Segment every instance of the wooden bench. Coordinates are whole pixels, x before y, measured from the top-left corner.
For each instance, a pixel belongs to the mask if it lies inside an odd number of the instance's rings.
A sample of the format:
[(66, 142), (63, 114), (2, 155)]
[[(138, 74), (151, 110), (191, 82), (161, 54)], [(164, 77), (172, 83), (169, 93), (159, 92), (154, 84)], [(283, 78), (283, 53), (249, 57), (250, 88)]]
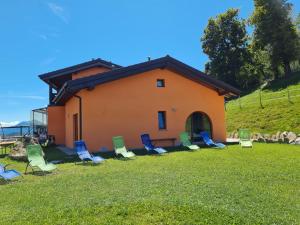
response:
[(151, 140), (155, 146), (155, 143), (162, 142), (171, 142), (173, 147), (174, 145), (175, 147), (175, 144), (176, 138), (160, 138), (156, 139), (151, 139)]

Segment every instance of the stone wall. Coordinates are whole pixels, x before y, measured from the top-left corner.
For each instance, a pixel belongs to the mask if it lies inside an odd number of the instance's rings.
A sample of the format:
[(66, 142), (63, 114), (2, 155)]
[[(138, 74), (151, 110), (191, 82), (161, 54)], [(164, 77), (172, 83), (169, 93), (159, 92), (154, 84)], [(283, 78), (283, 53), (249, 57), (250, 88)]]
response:
[[(299, 144), (300, 146), (300, 135), (290, 131), (289, 132), (287, 131), (281, 132), (279, 131), (275, 134), (270, 134), (256, 133), (252, 133), (251, 138), (253, 141), (267, 143), (282, 143), (295, 144)], [(233, 131), (235, 132), (228, 133), (227, 137), (230, 138), (238, 139), (238, 133), (237, 131)]]

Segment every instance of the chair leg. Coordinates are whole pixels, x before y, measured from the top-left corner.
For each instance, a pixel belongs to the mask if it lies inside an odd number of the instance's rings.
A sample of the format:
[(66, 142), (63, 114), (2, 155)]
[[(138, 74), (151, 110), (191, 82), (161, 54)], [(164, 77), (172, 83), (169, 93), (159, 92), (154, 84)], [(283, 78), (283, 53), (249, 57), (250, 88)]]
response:
[(26, 167), (25, 174), (26, 175), (27, 174), (27, 170), (29, 165), (29, 162), (28, 162)]

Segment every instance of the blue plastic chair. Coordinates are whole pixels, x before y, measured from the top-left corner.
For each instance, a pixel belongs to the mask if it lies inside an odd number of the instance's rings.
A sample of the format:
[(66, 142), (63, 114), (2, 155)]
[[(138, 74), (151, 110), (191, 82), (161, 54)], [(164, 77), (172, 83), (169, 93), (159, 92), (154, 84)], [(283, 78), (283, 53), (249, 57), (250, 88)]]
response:
[(94, 164), (98, 164), (104, 161), (105, 159), (99, 156), (94, 156), (88, 152), (85, 142), (81, 140), (78, 141), (75, 141), (76, 152), (77, 152), (79, 158), (84, 162), (92, 161)]
[(162, 154), (167, 152), (166, 150), (160, 147), (156, 147), (153, 145), (151, 140), (149, 134), (142, 134), (141, 137), (142, 142), (147, 151), (152, 151), (158, 154)]
[(201, 136), (206, 145), (215, 147), (220, 148), (224, 148), (227, 146), (221, 143), (217, 143), (212, 140), (209, 135), (208, 132), (204, 131), (202, 132), (200, 132), (200, 136)]
[(6, 170), (6, 167), (9, 165), (6, 165), (0, 164), (0, 180), (1, 178), (4, 179), (6, 181), (11, 180), (19, 176), (21, 176), (21, 175), (18, 171), (14, 170)]

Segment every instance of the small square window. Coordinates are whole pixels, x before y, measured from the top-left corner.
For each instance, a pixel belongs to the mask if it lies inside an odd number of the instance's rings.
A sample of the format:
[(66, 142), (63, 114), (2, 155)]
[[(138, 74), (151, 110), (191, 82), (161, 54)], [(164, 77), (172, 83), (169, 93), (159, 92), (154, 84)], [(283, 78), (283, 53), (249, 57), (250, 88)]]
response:
[(158, 125), (160, 130), (162, 130), (166, 129), (166, 112), (164, 111), (159, 111), (158, 114)]
[(163, 79), (157, 79), (157, 87), (165, 87), (165, 80)]

